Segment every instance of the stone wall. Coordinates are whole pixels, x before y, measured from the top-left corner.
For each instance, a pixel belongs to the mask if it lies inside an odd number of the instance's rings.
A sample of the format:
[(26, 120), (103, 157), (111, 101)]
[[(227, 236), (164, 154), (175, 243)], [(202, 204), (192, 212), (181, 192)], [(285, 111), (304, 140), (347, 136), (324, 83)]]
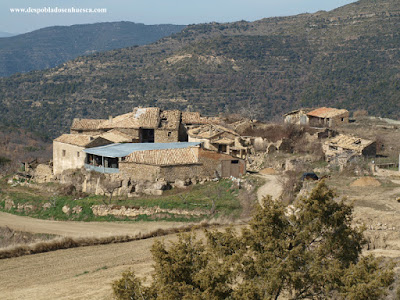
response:
[(111, 215), (119, 217), (136, 217), (140, 215), (147, 215), (149, 216), (162, 213), (166, 213), (170, 214), (188, 216), (200, 216), (205, 215), (209, 213), (208, 211), (196, 210), (191, 211), (187, 210), (173, 209), (163, 209), (159, 207), (148, 207), (150, 208), (138, 207), (120, 206), (114, 205), (93, 205), (91, 208), (95, 216), (106, 216)]
[(177, 130), (155, 130), (155, 134), (154, 138), (155, 143), (165, 143), (178, 142), (179, 140), (179, 134)]
[(349, 122), (349, 114), (350, 113), (346, 112), (331, 119), (330, 124), (330, 126), (334, 126), (332, 127), (338, 126), (342, 124), (350, 123)]
[[(211, 177), (213, 178), (218, 176), (223, 177), (228, 177), (232, 176), (236, 177), (244, 175), (246, 171), (246, 164), (244, 160), (224, 154), (206, 150), (202, 149), (199, 149), (199, 161), (202, 165), (202, 171), (201, 173), (203, 177)], [(231, 170), (226, 170), (227, 165), (233, 161), (237, 161), (239, 165), (234, 167), (239, 169), (237, 171)], [(225, 167), (224, 169), (223, 164)]]
[(126, 162), (120, 162), (119, 165), (120, 174), (123, 176), (131, 178), (134, 180), (143, 180), (154, 181), (159, 178), (160, 178), (160, 166), (156, 166), (143, 164), (139, 164)]
[(175, 180), (183, 180), (197, 178), (209, 177), (208, 174), (204, 174), (203, 170), (203, 166), (199, 164), (194, 164), (190, 165), (183, 165), (167, 166), (163, 166), (160, 168), (160, 172), (159, 176), (168, 182), (175, 182)]
[(61, 174), (63, 170), (74, 169), (78, 169), (84, 166), (85, 157), (85, 153), (83, 151), (84, 147), (77, 146), (54, 141), (53, 142), (53, 173), (56, 175)]

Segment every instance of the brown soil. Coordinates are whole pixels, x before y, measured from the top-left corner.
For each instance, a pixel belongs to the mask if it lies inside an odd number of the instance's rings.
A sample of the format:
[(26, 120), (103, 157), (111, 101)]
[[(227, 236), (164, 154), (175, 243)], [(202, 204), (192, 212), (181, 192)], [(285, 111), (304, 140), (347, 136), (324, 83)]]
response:
[(32, 233), (43, 233), (71, 237), (97, 237), (120, 236), (124, 235), (133, 236), (139, 233), (147, 233), (159, 229), (165, 229), (173, 227), (178, 227), (184, 225), (188, 225), (188, 223), (176, 222), (134, 222), (130, 223), (124, 222), (84, 222), (62, 221), (56, 221), (36, 219), (27, 217), (18, 216), (2, 212), (0, 212), (0, 226), (7, 226), (13, 230), (24, 231), (28, 231)]
[(261, 200), (266, 196), (271, 195), (272, 199), (276, 200), (281, 196), (282, 192), (282, 186), (278, 175), (261, 175), (266, 181), (266, 183), (257, 190), (257, 197), (259, 201), (261, 204)]
[(276, 173), (276, 171), (272, 168), (266, 168), (258, 172), (261, 174), (264, 175), (275, 175)]
[(381, 183), (376, 179), (372, 177), (363, 177), (354, 181), (350, 186), (355, 187), (372, 187), (381, 186)]
[[(122, 272), (131, 268), (140, 276), (145, 277), (150, 275), (152, 268), (151, 247), (154, 241), (159, 237), (127, 243), (70, 249), (3, 260), (0, 261), (0, 294), (2, 300), (13, 299), (112, 299), (111, 282), (120, 277)], [(168, 236), (168, 239), (175, 240), (176, 236)]]

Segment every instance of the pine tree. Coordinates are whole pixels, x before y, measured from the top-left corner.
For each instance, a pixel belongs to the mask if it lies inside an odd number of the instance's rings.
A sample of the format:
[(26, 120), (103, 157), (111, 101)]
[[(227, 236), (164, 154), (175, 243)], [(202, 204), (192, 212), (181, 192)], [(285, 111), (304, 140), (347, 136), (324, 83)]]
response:
[[(206, 242), (196, 239), (194, 233), (181, 235), (178, 241), (167, 247), (163, 242), (156, 242), (153, 246), (152, 251), (155, 262), (155, 270), (151, 287), (144, 288), (139, 280), (131, 273), (124, 273), (123, 278), (113, 284), (114, 292), (118, 299), (278, 299), (282, 297), (293, 299), (334, 299), (369, 300), (380, 299), (394, 280), (393, 264), (386, 264), (380, 259), (370, 256), (360, 257), (364, 240), (362, 230), (351, 226), (353, 208), (342, 201), (337, 202), (333, 192), (322, 181), (309, 196), (296, 201), (291, 212), (281, 203), (266, 197), (255, 213), (248, 227), (240, 231), (230, 228), (224, 231), (206, 231)], [(133, 283), (123, 285), (124, 281)]]

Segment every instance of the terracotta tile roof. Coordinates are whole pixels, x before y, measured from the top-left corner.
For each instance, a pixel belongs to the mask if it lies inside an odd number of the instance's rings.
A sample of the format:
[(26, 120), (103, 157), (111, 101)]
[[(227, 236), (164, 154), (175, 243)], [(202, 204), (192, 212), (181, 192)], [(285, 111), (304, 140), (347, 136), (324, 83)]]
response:
[(114, 118), (105, 121), (100, 124), (99, 128), (109, 129), (116, 128), (130, 128), (134, 129), (143, 128), (150, 128), (157, 129), (160, 121), (160, 108), (154, 107), (150, 108), (135, 108), (132, 112), (114, 117)]
[(75, 118), (72, 123), (71, 128), (71, 129), (76, 130), (96, 130), (101, 123), (105, 121), (106, 120), (100, 119), (83, 119)]
[(128, 143), (132, 142), (133, 138), (127, 134), (124, 133), (117, 130), (118, 129), (114, 129), (100, 135), (98, 136), (110, 141), (114, 143)]
[(366, 147), (374, 143), (374, 141), (365, 139), (363, 139), (353, 136), (340, 134), (340, 135), (326, 141), (325, 144), (355, 151), (360, 152)]
[(79, 134), (64, 134), (53, 140), (56, 142), (60, 142), (62, 143), (74, 145), (84, 147), (88, 144), (93, 141), (93, 137), (89, 135)]
[(181, 112), (178, 110), (165, 110), (167, 111), (162, 111), (160, 115), (160, 124), (159, 128), (161, 129), (170, 130), (178, 130), (179, 128), (181, 117)]
[(197, 153), (198, 149), (191, 147), (190, 148), (172, 149), (154, 150), (144, 151), (140, 151), (134, 152), (126, 157), (126, 162), (131, 162), (143, 164), (160, 165), (170, 165), (191, 164), (198, 163), (198, 157)]
[(322, 118), (330, 118), (341, 115), (349, 112), (345, 109), (340, 109), (332, 108), (323, 107), (316, 109), (306, 114), (309, 116), (317, 117)]

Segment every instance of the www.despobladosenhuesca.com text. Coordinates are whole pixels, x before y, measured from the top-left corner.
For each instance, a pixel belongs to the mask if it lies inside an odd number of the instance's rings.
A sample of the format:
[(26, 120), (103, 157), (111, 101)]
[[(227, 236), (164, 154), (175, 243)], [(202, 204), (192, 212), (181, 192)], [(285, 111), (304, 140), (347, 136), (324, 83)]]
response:
[(105, 8), (88, 8), (66, 7), (44, 7), (36, 8), (32, 7), (28, 7), (26, 8), (10, 8), (10, 12), (13, 13), (37, 14), (55, 14), (59, 13), (61, 14), (66, 13), (64, 14), (84, 13), (82, 14), (88, 13), (86, 14), (95, 13), (107, 13), (107, 9)]

